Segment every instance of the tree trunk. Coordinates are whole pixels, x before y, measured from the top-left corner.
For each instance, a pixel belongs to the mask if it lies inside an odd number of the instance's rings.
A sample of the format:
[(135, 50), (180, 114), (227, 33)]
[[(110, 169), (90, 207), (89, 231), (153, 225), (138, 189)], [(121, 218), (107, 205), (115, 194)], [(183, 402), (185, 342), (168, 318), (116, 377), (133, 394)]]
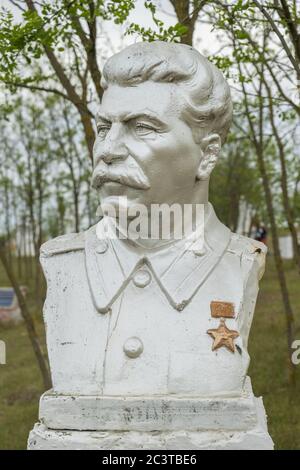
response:
[[(258, 75), (260, 79), (258, 95), (259, 97), (258, 122), (258, 129), (255, 127), (248, 101), (248, 97), (244, 82), (241, 83), (244, 99), (246, 115), (250, 128), (252, 141), (256, 150), (257, 162), (262, 179), (267, 209), (271, 229), (273, 250), (274, 258), (284, 309), (286, 324), (288, 363), (289, 384), (295, 387), (296, 379), (296, 373), (295, 366), (292, 362), (291, 357), (293, 351), (292, 346), (294, 335), (294, 317), (289, 295), (282, 259), (279, 247), (279, 241), (274, 209), (270, 182), (264, 159), (264, 130), (263, 126), (264, 118), (263, 87), (264, 64), (262, 64)], [(238, 61), (238, 67), (240, 75), (242, 76), (241, 64)], [(233, 46), (236, 51), (236, 43), (233, 35)]]
[(266, 89), (268, 94), (269, 102), (270, 117), (271, 125), (275, 139), (277, 144), (281, 168), (281, 177), (280, 181), (282, 190), (282, 199), (286, 218), (291, 236), (293, 245), (294, 259), (297, 266), (300, 275), (300, 246), (298, 242), (298, 238), (294, 215), (289, 199), (288, 188), (287, 174), (285, 156), (285, 151), (283, 143), (278, 131), (277, 127), (275, 123), (273, 107), (271, 92), (270, 88), (266, 82), (264, 81)]
[(199, 14), (202, 9), (208, 2), (207, 0), (171, 0), (174, 9), (179, 23), (182, 25), (187, 27), (187, 33), (180, 37), (181, 43), (193, 46), (193, 36), (196, 22)]
[(22, 316), (24, 320), (27, 330), (42, 376), (44, 385), (47, 390), (51, 388), (52, 386), (51, 378), (48, 363), (44, 356), (40, 342), (36, 332), (34, 323), (31, 315), (27, 307), (24, 296), (20, 288), (13, 271), (6, 257), (5, 250), (5, 245), (2, 243), (0, 243), (0, 258), (3, 265), (6, 273), (9, 279), (17, 297)]

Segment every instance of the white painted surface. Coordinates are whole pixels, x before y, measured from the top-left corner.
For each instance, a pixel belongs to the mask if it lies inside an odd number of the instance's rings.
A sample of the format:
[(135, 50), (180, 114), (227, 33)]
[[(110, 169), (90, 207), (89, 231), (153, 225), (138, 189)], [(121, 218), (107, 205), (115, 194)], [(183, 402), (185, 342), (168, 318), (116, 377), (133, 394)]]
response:
[[(217, 218), (208, 200), (209, 177), (216, 163), (230, 124), (232, 107), (229, 88), (221, 73), (201, 55), (188, 46), (154, 42), (136, 44), (109, 60), (103, 71), (105, 93), (101, 105), (102, 120), (98, 118), (99, 131), (95, 142), (93, 184), (97, 189), (102, 203), (116, 203), (119, 195), (128, 197), (130, 209), (140, 202), (147, 207), (153, 203), (204, 204), (204, 246), (199, 250), (198, 241), (187, 238), (177, 241), (151, 240), (144, 243), (108, 238), (109, 218), (104, 217), (101, 223), (84, 233), (63, 236), (44, 244), (41, 251), (41, 260), (48, 286), (44, 312), (47, 334), (47, 342), (53, 385), (52, 395), (42, 399), (40, 416), (49, 426), (62, 428), (54, 431), (39, 423), (30, 434), (29, 448), (101, 448), (148, 448), (169, 449), (202, 448), (272, 448), (266, 429), (262, 402), (253, 399), (252, 391), (246, 399), (244, 386), (249, 362), (247, 344), (258, 291), (258, 283), (264, 271), (266, 248), (263, 244), (232, 233)], [(235, 317), (226, 319), (227, 328), (238, 331), (234, 353), (223, 347), (212, 352), (212, 339), (206, 330), (219, 327), (220, 319), (211, 317), (210, 301), (229, 302), (234, 305)], [(130, 419), (126, 418), (124, 402), (129, 402)], [(67, 425), (81, 430), (66, 430)], [(142, 425), (150, 431), (140, 431)]]
[(287, 235), (289, 236), (285, 236), (279, 237), (279, 246), (282, 258), (285, 259), (293, 259), (293, 244), (291, 236)]
[[(123, 240), (108, 240), (109, 247), (105, 253), (97, 253), (98, 240), (93, 229), (86, 233), (85, 242), (81, 234), (72, 239), (68, 236), (44, 246), (41, 258), (48, 284), (47, 298), (44, 310), (44, 315), (47, 328), (47, 342), (54, 389), (54, 393), (89, 395), (162, 395), (179, 393), (195, 396), (211, 396), (241, 393), (249, 362), (247, 341), (258, 290), (258, 279), (263, 268), (265, 248), (256, 242), (232, 234), (219, 222), (211, 206), (206, 225), (206, 254), (198, 256), (188, 249), (182, 254), (180, 246), (184, 240), (178, 242), (171, 247), (148, 251), (129, 249)], [(229, 328), (239, 331), (240, 335), (234, 343), (240, 348), (233, 353), (224, 348), (212, 352), (212, 340), (206, 330), (218, 327), (219, 319), (210, 317), (210, 300), (233, 302), (237, 318), (225, 320)], [(144, 348), (138, 357), (130, 358), (124, 352), (125, 343), (132, 337), (139, 338)], [(151, 281), (143, 287), (137, 287), (134, 281), (139, 270), (148, 271)], [(262, 253), (254, 253), (257, 246), (261, 247)]]
[(255, 399), (257, 414), (257, 423), (255, 427), (250, 428), (246, 431), (226, 431), (224, 428), (217, 431), (189, 431), (185, 430), (148, 432), (142, 431), (127, 431), (123, 432), (119, 431), (57, 431), (49, 429), (43, 424), (37, 424), (31, 432), (28, 441), (28, 449), (33, 450), (118, 450), (125, 449), (129, 450), (136, 449), (169, 450), (192, 450), (196, 449), (209, 450), (251, 450), (255, 449), (268, 450), (273, 450), (273, 443), (267, 431), (266, 418), (263, 406), (261, 399)]
[(227, 430), (245, 430), (255, 427), (257, 421), (255, 401), (249, 379), (247, 380), (245, 389), (240, 397), (209, 398), (189, 397), (178, 395), (172, 395), (152, 397), (147, 396), (137, 397), (87, 396), (71, 396), (57, 395), (49, 392), (43, 395), (40, 402), (40, 409), (39, 418), (48, 428), (57, 429), (97, 430), (101, 431), (105, 430), (156, 431), (168, 431), (184, 429), (189, 431), (226, 429)]

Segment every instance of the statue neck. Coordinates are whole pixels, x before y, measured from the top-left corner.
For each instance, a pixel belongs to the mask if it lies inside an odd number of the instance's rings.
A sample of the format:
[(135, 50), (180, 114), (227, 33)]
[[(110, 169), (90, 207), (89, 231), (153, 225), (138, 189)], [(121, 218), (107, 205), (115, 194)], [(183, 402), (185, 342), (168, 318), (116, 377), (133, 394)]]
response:
[(117, 237), (122, 239), (127, 243), (139, 246), (147, 249), (156, 248), (160, 246), (170, 244), (174, 242), (187, 237), (193, 233), (198, 227), (204, 223), (208, 210), (208, 194), (209, 180), (197, 182), (194, 189), (192, 199), (182, 202), (182, 195), (177, 195), (180, 202), (176, 201), (176, 193), (173, 201), (170, 203), (165, 203), (158, 206), (157, 204), (149, 207), (147, 213), (138, 215), (135, 219), (128, 218), (125, 211), (122, 216), (115, 218), (107, 217), (107, 220)]

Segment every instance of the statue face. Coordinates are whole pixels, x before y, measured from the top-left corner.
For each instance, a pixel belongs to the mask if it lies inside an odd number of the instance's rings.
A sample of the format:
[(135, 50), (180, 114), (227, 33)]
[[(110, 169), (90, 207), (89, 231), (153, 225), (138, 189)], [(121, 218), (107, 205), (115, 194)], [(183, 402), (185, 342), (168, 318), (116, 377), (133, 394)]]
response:
[(97, 122), (98, 132), (94, 147), (94, 162), (93, 185), (98, 188), (101, 203), (117, 205), (119, 196), (126, 196), (129, 206), (136, 203), (145, 204), (148, 208), (151, 203), (159, 204), (188, 203), (192, 202), (195, 188), (197, 171), (201, 157), (200, 145), (195, 143), (190, 127), (180, 117), (180, 108), (177, 96), (178, 90), (175, 85), (148, 81), (135, 86), (123, 87), (112, 85), (105, 91)]

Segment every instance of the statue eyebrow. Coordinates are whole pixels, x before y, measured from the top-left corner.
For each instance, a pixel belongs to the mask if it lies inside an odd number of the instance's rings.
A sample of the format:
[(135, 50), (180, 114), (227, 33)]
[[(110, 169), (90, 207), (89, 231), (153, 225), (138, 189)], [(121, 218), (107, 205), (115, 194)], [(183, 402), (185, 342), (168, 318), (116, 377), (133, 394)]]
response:
[(97, 113), (96, 118), (96, 122), (100, 121), (99, 120), (109, 123), (111, 123), (110, 119), (99, 113)]
[[(154, 124), (160, 127), (167, 127), (167, 124), (161, 120), (154, 114), (150, 112), (145, 112), (129, 113), (125, 113), (119, 117), (121, 122), (126, 122), (135, 119), (144, 119), (149, 120)], [(112, 118), (108, 115), (104, 115), (98, 112), (96, 121), (100, 120), (109, 123), (111, 123), (114, 119)]]
[(144, 119), (149, 120), (153, 123), (159, 126), (166, 126), (166, 123), (165, 123), (156, 116), (154, 114), (147, 112), (138, 112), (136, 113), (130, 113), (124, 116), (123, 120), (126, 122), (127, 121), (135, 119)]

